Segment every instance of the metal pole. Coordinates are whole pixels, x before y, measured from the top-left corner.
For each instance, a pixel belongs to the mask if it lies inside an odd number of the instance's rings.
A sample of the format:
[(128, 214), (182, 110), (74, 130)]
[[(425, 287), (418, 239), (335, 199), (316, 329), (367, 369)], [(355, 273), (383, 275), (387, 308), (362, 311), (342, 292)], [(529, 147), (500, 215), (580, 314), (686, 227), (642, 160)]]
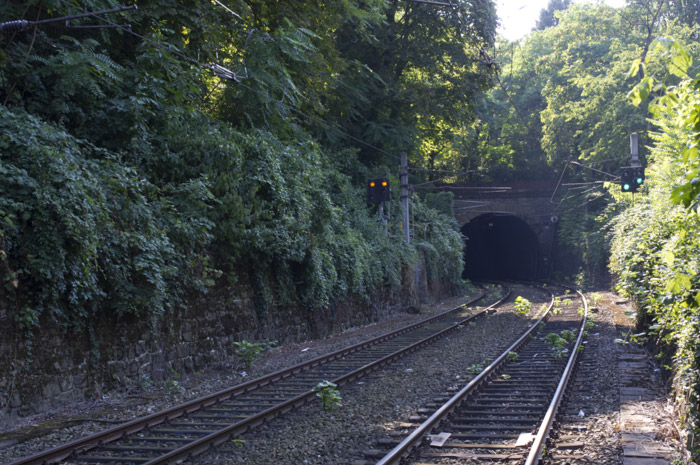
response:
[(638, 133), (630, 133), (630, 157), (631, 161), (630, 166), (633, 167), (641, 167), (641, 163), (639, 158), (638, 139)]
[(384, 217), (384, 202), (380, 202), (378, 208), (378, 214), (377, 221), (382, 223), (381, 227), (385, 232), (385, 236), (388, 235), (388, 230), (386, 222), (386, 220)]
[(391, 205), (391, 201), (387, 201), (386, 204), (386, 213), (383, 218), (384, 228), (385, 232), (385, 236), (388, 236), (388, 221), (390, 217), (390, 213), (391, 209), (390, 210)]
[(407, 153), (402, 151), (400, 155), (401, 159), (400, 180), (401, 196), (400, 196), (404, 222), (403, 223), (404, 236), (407, 244), (410, 244), (410, 222), (409, 207), (408, 172)]

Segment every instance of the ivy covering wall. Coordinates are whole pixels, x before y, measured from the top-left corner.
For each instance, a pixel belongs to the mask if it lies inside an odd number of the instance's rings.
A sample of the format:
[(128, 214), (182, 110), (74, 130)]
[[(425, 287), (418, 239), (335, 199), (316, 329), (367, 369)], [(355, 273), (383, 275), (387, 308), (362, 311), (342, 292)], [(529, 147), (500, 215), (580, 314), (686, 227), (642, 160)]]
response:
[[(237, 17), (211, 2), (158, 1), (138, 2), (139, 9), (75, 20), (74, 25), (130, 24), (131, 28), (67, 29), (63, 21), (43, 24), (0, 36), (0, 303), (9, 310), (17, 330), (29, 337), (39, 325), (59, 325), (63, 331), (81, 333), (105, 318), (125, 327), (136, 319), (156, 324), (167, 309), (176, 309), (216, 287), (251, 286), (259, 317), (278, 305), (299, 305), (313, 313), (349, 296), (366, 301), (382, 286), (400, 286), (403, 273), (425, 255), (431, 278), (461, 286), (462, 238), (453, 217), (430, 208), (418, 197), (414, 204), (416, 243), (409, 246), (402, 241), (397, 162), (399, 150), (418, 151), (417, 132), (409, 127), (417, 113), (393, 114), (415, 94), (400, 94), (406, 76), (440, 58), (436, 50), (424, 51), (423, 62), (373, 70), (363, 61), (368, 47), (383, 47), (375, 38), (399, 35), (403, 25), (385, 22), (399, 13), (412, 11), (437, 33), (451, 35), (460, 24), (458, 15), (440, 16), (432, 9), (375, 1), (342, 2), (319, 9), (302, 1), (292, 9), (272, 1), (233, 2)], [(32, 21), (115, 7), (109, 0), (2, 2), (0, 17)], [(388, 175), (394, 187), (387, 233), (376, 220), (376, 206), (366, 203), (365, 180)], [(495, 21), (479, 17), (476, 29), (470, 26), (464, 43), (482, 44), (492, 40)], [(490, 80), (475, 67), (468, 95), (476, 95)], [(238, 72), (236, 79), (223, 79), (209, 71), (213, 62)], [(410, 55), (426, 44), (412, 39), (401, 44), (401, 55)], [(460, 14), (490, 10), (492, 3), (485, 1), (461, 8)], [(414, 77), (412, 93), (429, 84), (435, 91), (452, 84), (436, 84)], [(465, 65), (473, 60), (461, 46), (449, 51)], [(456, 103), (446, 94), (433, 102)], [(469, 96), (458, 105), (467, 115)]]

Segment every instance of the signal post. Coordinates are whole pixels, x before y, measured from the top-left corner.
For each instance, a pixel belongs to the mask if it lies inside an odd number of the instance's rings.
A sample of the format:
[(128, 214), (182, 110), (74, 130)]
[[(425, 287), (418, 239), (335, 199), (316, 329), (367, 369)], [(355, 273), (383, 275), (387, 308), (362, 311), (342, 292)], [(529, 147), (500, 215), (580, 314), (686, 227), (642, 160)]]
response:
[(645, 180), (645, 172), (639, 157), (638, 142), (638, 134), (633, 132), (630, 136), (630, 166), (620, 168), (620, 183), (622, 192), (637, 192)]

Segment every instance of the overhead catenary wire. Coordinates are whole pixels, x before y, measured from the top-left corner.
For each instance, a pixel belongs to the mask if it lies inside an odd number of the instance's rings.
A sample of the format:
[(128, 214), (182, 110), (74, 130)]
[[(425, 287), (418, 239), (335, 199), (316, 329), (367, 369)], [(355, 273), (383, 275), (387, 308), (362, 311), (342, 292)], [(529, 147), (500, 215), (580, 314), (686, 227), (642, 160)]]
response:
[(406, 0), (415, 3), (420, 3), (438, 6), (447, 6), (455, 8), (459, 6), (455, 3), (449, 3), (441, 2), (430, 0)]
[(323, 126), (327, 129), (332, 130), (356, 142), (383, 154), (398, 160), (400, 161), (400, 156), (387, 151), (354, 136), (338, 128), (327, 123), (321, 119), (307, 114), (286, 103), (273, 99), (268, 95), (237, 80), (235, 82), (242, 87), (246, 88), (250, 91), (267, 98), (270, 98), (278, 104), (286, 107), (291, 111), (299, 115), (311, 120)]
[[(122, 6), (110, 9), (93, 12), (85, 12), (77, 14), (31, 21), (27, 20), (17, 20), (0, 23), (0, 33), (10, 33), (21, 32), (37, 25), (65, 21), (67, 27), (70, 27), (69, 22), (73, 19), (78, 19), (90, 16), (101, 18), (99, 15), (121, 12), (129, 10), (136, 9), (137, 5), (131, 5), (129, 6)], [(124, 29), (128, 29), (129, 25), (119, 25), (113, 23), (108, 27), (119, 27)]]
[[(495, 77), (497, 82), (504, 93), (508, 102), (524, 125), (528, 131), (532, 133), (533, 131), (528, 121), (524, 117), (520, 110), (513, 100), (510, 94), (500, 78), (500, 75), (497, 67), (497, 72), (495, 73)], [(479, 53), (487, 59), (489, 64), (496, 64), (495, 60), (489, 56), (487, 52), (480, 47)], [(473, 52), (469, 51), (472, 57), (480, 61)]]
[(594, 188), (578, 193), (577, 196), (583, 195), (604, 185), (605, 181), (595, 181), (584, 183), (578, 183), (566, 184), (562, 183), (563, 178), (567, 167), (571, 164), (588, 169), (594, 172), (599, 173), (612, 178), (615, 180), (619, 179), (619, 176), (588, 166), (574, 160), (568, 160), (563, 169), (556, 187), (550, 199), (550, 203), (555, 204), (553, 200), (559, 188), (564, 186), (568, 187), (566, 195), (559, 201), (554, 209), (555, 213), (568, 197), (570, 191), (580, 188), (574, 186), (583, 186), (582, 189), (594, 183)]
[[(263, 92), (253, 88), (241, 82), (236, 73), (216, 63), (206, 64), (184, 54), (169, 44), (165, 45), (152, 40), (121, 25), (116, 24), (111, 21), (96, 14), (89, 12), (85, 15), (94, 17), (126, 32), (154, 46), (167, 51), (181, 58), (186, 61), (203, 69), (207, 69), (218, 77), (235, 82), (242, 87), (248, 90), (266, 98), (282, 106), (299, 115), (316, 122), (328, 129), (336, 132), (358, 143), (385, 155), (400, 160), (400, 156), (389, 152), (354, 136), (338, 128), (327, 123), (319, 118), (306, 114), (290, 105), (278, 100)], [(62, 3), (73, 8), (79, 8), (66, 0), (58, 0)], [(225, 7), (222, 3), (216, 2), (218, 4)]]
[(472, 174), (476, 172), (475, 170), (461, 171), (444, 170), (436, 169), (430, 169), (418, 167), (409, 167), (408, 169), (411, 171), (429, 172), (434, 173), (443, 173), (455, 175), (465, 175)]
[(600, 173), (618, 180), (619, 176), (588, 166), (582, 164), (582, 163), (572, 160), (571, 159), (570, 163), (590, 170), (595, 172)]
[(568, 167), (570, 163), (570, 159), (566, 164), (562, 170), (560, 177), (552, 195), (550, 199), (550, 203), (552, 204), (556, 203), (553, 200), (562, 182), (565, 172)]
[(584, 191), (577, 193), (575, 197), (571, 197), (574, 198), (575, 198), (583, 196), (600, 188), (601, 186), (599, 185), (598, 185), (591, 187)]
[(236, 13), (233, 11), (228, 7), (218, 0), (213, 0), (214, 2), (223, 8), (227, 11), (232, 15), (240, 20), (242, 20), (241, 16)]
[[(568, 209), (560, 213), (561, 215), (565, 214), (582, 207), (588, 204), (598, 200), (604, 197), (604, 193), (599, 193), (601, 194), (580, 204), (574, 207)], [(597, 189), (601, 186), (596, 186)]]
[(590, 182), (568, 183), (564, 183), (563, 182), (562, 187), (568, 187), (571, 189), (580, 188), (584, 188), (593, 184), (602, 184), (606, 182), (607, 181), (590, 181)]
[(496, 79), (499, 85), (503, 91), (508, 101), (511, 106), (515, 111), (519, 118), (523, 123), (527, 130), (531, 133), (534, 132), (530, 126), (529, 122), (525, 119), (520, 110), (515, 104), (510, 94), (502, 82), (498, 73), (496, 75)]
[[(569, 201), (573, 201), (579, 198), (597, 190), (604, 186), (604, 183), (598, 183), (591, 187), (587, 186), (583, 186), (583, 188), (588, 188), (585, 190), (577, 193), (573, 195), (570, 195), (575, 188), (569, 188), (564, 196), (556, 206), (551, 213), (556, 213), (564, 204), (567, 200)], [(591, 202), (589, 201), (597, 200), (600, 196), (589, 200), (578, 206), (569, 209), (559, 214), (563, 214), (573, 210)]]
[[(482, 192), (497, 193), (502, 192), (506, 192), (511, 190), (511, 186), (495, 187), (473, 186), (459, 186), (444, 185), (437, 187), (437, 189), (448, 190), (468, 190)], [(429, 189), (434, 190), (434, 187), (423, 186), (417, 188), (421, 189)]]
[[(444, 181), (453, 178), (458, 175), (447, 175), (441, 177), (432, 179), (418, 184), (413, 184), (414, 187), (417, 187), (435, 183), (435, 182)], [(469, 173), (464, 173), (467, 174)]]
[[(474, 205), (470, 206), (458, 207), (453, 208), (454, 211), (472, 210), (477, 209), (483, 208), (489, 206), (486, 203), (482, 205)], [(492, 210), (486, 210), (485, 212), (492, 212)], [(483, 210), (479, 210), (479, 212), (483, 212), (485, 211)]]

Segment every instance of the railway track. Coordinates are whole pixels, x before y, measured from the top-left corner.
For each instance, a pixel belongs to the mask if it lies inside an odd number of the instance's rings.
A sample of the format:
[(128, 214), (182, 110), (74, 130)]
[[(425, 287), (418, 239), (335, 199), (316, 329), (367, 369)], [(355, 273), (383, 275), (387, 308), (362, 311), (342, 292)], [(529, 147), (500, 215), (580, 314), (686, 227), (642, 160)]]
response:
[(83, 465), (102, 464), (149, 465), (178, 462), (203, 452), (315, 398), (314, 386), (327, 379), (339, 385), (353, 381), (460, 328), (465, 324), (483, 316), (508, 298), (508, 294), (482, 311), (472, 312), (466, 307), (482, 299), (482, 295), (465, 304), (401, 329), (251, 381), (121, 425), (49, 450), (11, 462), (7, 465), (49, 464), (54, 463)]
[(547, 313), (498, 358), (439, 408), (380, 460), (376, 465), (403, 464), (427, 465), (441, 463), (514, 463), (530, 465), (538, 463), (541, 458), (545, 443), (575, 364), (586, 326), (587, 304), (583, 295), (578, 293), (579, 306), (573, 302), (576, 295), (553, 297)]

